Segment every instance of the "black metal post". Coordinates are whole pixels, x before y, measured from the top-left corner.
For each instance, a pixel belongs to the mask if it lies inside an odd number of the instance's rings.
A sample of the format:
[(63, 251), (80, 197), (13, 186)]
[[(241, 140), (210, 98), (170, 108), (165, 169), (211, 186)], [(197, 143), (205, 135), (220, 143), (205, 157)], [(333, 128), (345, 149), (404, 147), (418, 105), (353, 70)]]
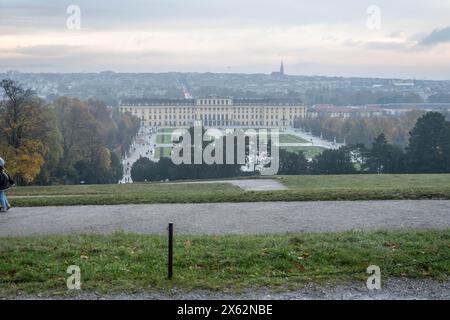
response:
[(168, 279), (172, 279), (173, 273), (173, 223), (169, 223), (168, 232), (168, 275)]

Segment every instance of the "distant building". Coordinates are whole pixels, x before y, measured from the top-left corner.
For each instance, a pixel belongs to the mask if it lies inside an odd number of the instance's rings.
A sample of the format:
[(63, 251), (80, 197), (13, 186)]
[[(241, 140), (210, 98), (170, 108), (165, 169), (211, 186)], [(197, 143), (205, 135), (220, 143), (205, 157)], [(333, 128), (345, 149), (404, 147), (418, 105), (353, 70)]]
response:
[(142, 100), (125, 101), (120, 103), (119, 110), (122, 112), (128, 112), (140, 118), (144, 125), (159, 127), (188, 127), (197, 122), (201, 122), (205, 127), (272, 127), (276, 128), (293, 127), (295, 119), (306, 117), (306, 108), (298, 101), (274, 99), (234, 99), (230, 97), (206, 97), (208, 98), (186, 99), (164, 99)]
[(353, 118), (365, 118), (369, 117), (382, 116), (386, 114), (386, 112), (384, 109), (377, 106), (350, 106), (344, 107), (332, 105), (315, 105), (307, 111), (307, 116), (311, 118), (323, 117), (340, 118), (346, 119)]
[(285, 76), (284, 64), (282, 60), (281, 62), (280, 69), (278, 72), (272, 72), (272, 74), (270, 75), (274, 76), (278, 76), (280, 77)]
[(381, 104), (377, 104), (367, 105), (369, 106), (373, 106), (382, 108), (386, 110), (396, 110), (394, 109), (410, 111), (413, 110), (438, 111), (441, 110), (446, 110), (450, 109), (450, 103), (428, 103), (424, 102), (422, 103), (395, 103)]

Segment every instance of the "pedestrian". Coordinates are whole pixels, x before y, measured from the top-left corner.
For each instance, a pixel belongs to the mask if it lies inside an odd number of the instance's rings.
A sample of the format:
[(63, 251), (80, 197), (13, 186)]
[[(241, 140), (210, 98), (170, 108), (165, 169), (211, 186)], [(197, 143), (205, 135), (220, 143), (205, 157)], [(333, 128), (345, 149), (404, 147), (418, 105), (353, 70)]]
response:
[(0, 212), (5, 212), (11, 208), (6, 196), (5, 191), (9, 189), (10, 187), (14, 185), (14, 181), (5, 168), (5, 163), (4, 159), (0, 158), (0, 203), (1, 209), (0, 207)]

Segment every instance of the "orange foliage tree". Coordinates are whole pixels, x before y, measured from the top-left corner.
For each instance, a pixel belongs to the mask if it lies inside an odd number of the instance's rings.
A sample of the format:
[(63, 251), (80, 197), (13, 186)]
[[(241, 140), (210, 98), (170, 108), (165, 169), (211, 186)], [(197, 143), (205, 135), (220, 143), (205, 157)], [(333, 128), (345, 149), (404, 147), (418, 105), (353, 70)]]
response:
[(5, 159), (10, 172), (19, 184), (27, 184), (32, 182), (39, 173), (46, 154), (49, 150), (48, 137), (52, 129), (47, 127), (47, 122), (42, 111), (45, 107), (40, 99), (37, 98), (31, 90), (26, 90), (12, 80), (1, 80), (0, 87), (4, 93), (0, 101), (0, 153)]

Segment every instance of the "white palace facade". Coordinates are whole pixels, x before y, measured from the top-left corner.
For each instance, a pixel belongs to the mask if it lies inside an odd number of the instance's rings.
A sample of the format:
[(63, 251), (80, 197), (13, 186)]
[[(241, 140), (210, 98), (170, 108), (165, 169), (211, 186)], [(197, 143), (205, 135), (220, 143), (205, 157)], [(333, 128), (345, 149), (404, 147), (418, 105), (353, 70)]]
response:
[(143, 125), (155, 127), (188, 127), (200, 121), (205, 127), (268, 127), (281, 128), (292, 127), (296, 119), (302, 118), (306, 117), (306, 107), (297, 101), (274, 99), (240, 99), (213, 97), (208, 98), (186, 99), (160, 99), (124, 101), (120, 103), (119, 110), (122, 112), (128, 112), (141, 119)]

